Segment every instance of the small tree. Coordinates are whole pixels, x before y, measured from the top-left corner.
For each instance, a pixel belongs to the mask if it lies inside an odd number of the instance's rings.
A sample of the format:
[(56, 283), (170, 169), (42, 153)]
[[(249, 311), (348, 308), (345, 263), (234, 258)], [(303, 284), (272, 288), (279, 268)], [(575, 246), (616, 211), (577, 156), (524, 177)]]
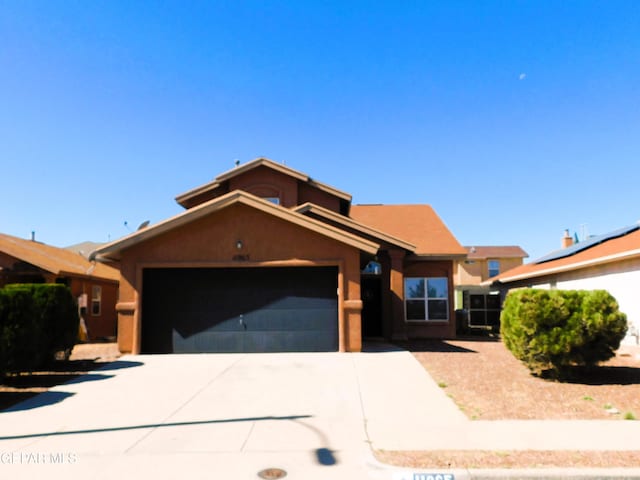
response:
[(549, 370), (556, 376), (562, 376), (570, 365), (594, 365), (613, 356), (626, 332), (627, 324), (625, 314), (620, 312), (616, 299), (604, 290), (590, 291), (523, 289), (510, 292), (505, 301), (501, 317), (501, 335), (506, 347), (536, 375)]

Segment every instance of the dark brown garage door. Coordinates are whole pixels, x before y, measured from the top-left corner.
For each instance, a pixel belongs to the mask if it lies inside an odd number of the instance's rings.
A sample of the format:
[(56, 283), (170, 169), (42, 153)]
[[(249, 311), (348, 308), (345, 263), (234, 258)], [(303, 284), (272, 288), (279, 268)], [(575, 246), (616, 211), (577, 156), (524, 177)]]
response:
[(257, 352), (336, 351), (338, 346), (337, 267), (283, 267), (283, 268), (145, 269), (143, 275), (142, 353)]

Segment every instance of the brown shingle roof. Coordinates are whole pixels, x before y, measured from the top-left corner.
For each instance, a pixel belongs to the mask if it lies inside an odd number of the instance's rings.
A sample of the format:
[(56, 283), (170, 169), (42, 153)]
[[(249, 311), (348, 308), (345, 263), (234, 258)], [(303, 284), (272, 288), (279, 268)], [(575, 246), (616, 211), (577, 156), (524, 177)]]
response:
[(352, 205), (350, 215), (354, 220), (411, 243), (417, 247), (415, 253), (419, 255), (436, 256), (465, 256), (467, 252), (460, 244), (436, 213), (429, 205), (421, 204), (417, 205)]
[(121, 275), (118, 270), (106, 265), (91, 262), (78, 253), (34, 241), (23, 239), (5, 234), (0, 234), (0, 251), (10, 256), (57, 275), (66, 274), (74, 274), (118, 281)]
[(466, 246), (464, 247), (468, 252), (468, 257), (470, 260), (477, 259), (490, 259), (507, 258), (525, 258), (529, 256), (521, 247), (517, 246)]
[(315, 214), (323, 218), (337, 223), (344, 226), (352, 228), (361, 233), (371, 236), (375, 238), (412, 252), (416, 249), (415, 245), (392, 236), (385, 232), (380, 231), (356, 221), (353, 218), (347, 217), (320, 206), (308, 202), (298, 206), (293, 210), (302, 214), (311, 213)]
[(530, 263), (512, 269), (492, 278), (490, 282), (506, 283), (568, 271), (584, 268), (595, 265), (613, 262), (634, 257), (640, 257), (640, 229), (639, 229), (620, 237), (614, 238), (598, 244), (569, 256), (541, 263)]

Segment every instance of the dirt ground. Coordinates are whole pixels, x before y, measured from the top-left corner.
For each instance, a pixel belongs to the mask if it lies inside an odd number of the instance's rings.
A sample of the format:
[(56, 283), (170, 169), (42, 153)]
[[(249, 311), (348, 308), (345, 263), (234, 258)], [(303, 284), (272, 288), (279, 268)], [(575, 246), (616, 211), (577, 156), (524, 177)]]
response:
[(68, 360), (52, 362), (49, 367), (41, 371), (17, 374), (11, 374), (4, 378), (0, 387), (0, 411), (27, 399), (52, 387), (66, 382), (89, 371), (94, 370), (106, 363), (116, 360), (120, 355), (116, 343), (100, 343), (98, 344), (79, 344), (75, 346)]
[(577, 369), (573, 370), (571, 380), (567, 382), (541, 379), (530, 374), (529, 370), (508, 351), (501, 342), (494, 339), (467, 339), (467, 340), (415, 342), (406, 346), (465, 414), (472, 420), (529, 419), (631, 419), (640, 418), (640, 347), (622, 347), (614, 358), (591, 370)]
[(407, 452), (390, 452), (378, 451), (374, 453), (378, 460), (384, 463), (409, 468), (441, 468), (445, 469), (492, 468), (502, 469), (509, 468), (623, 468), (640, 467), (640, 452), (599, 451), (594, 452), (572, 451), (449, 451)]

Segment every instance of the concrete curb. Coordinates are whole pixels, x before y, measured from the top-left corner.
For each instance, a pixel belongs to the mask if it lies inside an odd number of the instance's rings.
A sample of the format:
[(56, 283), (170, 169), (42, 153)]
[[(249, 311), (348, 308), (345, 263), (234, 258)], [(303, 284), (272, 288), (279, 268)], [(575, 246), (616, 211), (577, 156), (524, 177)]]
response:
[(568, 480), (635, 480), (640, 479), (640, 468), (543, 468), (539, 469), (477, 469), (469, 470), (469, 480), (476, 480), (503, 479), (526, 480), (557, 479)]
[(371, 478), (397, 480), (533, 480), (640, 480), (640, 467), (624, 468), (563, 468), (499, 469), (454, 469), (432, 468), (414, 468), (398, 467), (383, 463), (376, 459), (372, 452), (366, 464), (375, 475)]

